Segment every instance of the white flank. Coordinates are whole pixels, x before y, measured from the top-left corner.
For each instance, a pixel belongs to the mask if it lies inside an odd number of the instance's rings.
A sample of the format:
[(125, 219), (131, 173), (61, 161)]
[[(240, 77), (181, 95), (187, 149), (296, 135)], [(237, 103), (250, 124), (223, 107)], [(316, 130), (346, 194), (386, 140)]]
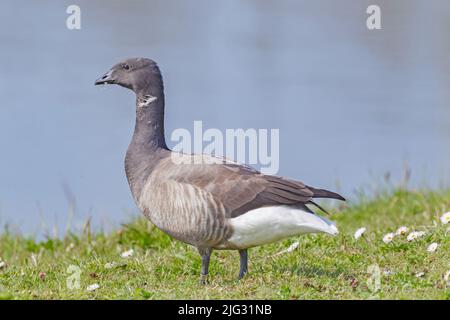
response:
[(233, 228), (233, 234), (228, 241), (239, 248), (247, 248), (277, 241), (281, 239), (302, 234), (315, 233), (323, 232), (333, 235), (338, 234), (338, 230), (332, 222), (326, 219), (302, 210), (286, 206), (274, 206), (272, 207), (265, 207), (252, 210), (240, 216), (231, 219), (230, 222)]

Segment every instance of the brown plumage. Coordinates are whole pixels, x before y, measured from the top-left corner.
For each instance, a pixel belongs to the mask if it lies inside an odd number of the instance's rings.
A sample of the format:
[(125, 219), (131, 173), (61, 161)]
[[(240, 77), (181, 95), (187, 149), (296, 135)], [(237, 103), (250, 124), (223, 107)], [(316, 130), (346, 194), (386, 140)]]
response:
[[(337, 230), (331, 222), (315, 215), (307, 205), (311, 204), (323, 210), (313, 199), (318, 198), (345, 199), (336, 193), (311, 187), (297, 181), (276, 176), (264, 175), (248, 166), (214, 158), (208, 155), (183, 155), (174, 153), (167, 148), (164, 137), (164, 98), (162, 77), (156, 63), (149, 59), (139, 58), (126, 60), (116, 65), (104, 76), (95, 82), (96, 84), (115, 83), (130, 89), (136, 93), (136, 125), (133, 138), (128, 149), (125, 163), (126, 173), (134, 199), (140, 209), (157, 227), (177, 239), (196, 246), (202, 256), (202, 277), (207, 275), (210, 256), (213, 249), (239, 249), (241, 259), (240, 278), (247, 272), (247, 248), (297, 234), (312, 232), (325, 232), (336, 235)], [(183, 158), (184, 161), (175, 161), (174, 157)]]

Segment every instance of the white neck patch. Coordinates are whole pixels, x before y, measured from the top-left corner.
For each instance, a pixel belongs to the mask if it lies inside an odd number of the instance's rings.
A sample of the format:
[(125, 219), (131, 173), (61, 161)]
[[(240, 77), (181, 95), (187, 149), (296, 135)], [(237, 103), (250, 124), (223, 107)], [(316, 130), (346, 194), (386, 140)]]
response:
[(157, 100), (157, 97), (155, 97), (150, 95), (146, 95), (142, 97), (138, 97), (138, 107), (146, 107), (150, 105), (153, 102)]

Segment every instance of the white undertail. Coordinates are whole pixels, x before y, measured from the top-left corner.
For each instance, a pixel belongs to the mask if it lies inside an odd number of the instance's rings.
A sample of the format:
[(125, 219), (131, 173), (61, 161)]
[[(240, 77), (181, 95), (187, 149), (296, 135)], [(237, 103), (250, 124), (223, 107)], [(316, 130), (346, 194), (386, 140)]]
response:
[(300, 209), (287, 206), (273, 206), (269, 207), (264, 207), (252, 210), (235, 218), (229, 219), (233, 229), (233, 233), (231, 237), (228, 241), (238, 248), (248, 248), (277, 241), (285, 238), (308, 233), (326, 233), (332, 235), (338, 234), (338, 230), (334, 224), (327, 219)]

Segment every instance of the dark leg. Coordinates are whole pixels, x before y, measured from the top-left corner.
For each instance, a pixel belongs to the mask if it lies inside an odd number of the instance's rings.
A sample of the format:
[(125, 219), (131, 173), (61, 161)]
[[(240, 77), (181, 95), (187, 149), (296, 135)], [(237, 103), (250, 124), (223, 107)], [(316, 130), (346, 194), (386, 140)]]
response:
[(212, 249), (208, 248), (198, 248), (198, 250), (202, 258), (201, 275), (200, 280), (200, 284), (207, 284), (207, 277), (209, 269), (210, 258), (212, 251)]
[(240, 269), (239, 273), (238, 280), (242, 279), (247, 272), (248, 270), (248, 254), (247, 249), (242, 249), (244, 250), (239, 250), (240, 258)]

